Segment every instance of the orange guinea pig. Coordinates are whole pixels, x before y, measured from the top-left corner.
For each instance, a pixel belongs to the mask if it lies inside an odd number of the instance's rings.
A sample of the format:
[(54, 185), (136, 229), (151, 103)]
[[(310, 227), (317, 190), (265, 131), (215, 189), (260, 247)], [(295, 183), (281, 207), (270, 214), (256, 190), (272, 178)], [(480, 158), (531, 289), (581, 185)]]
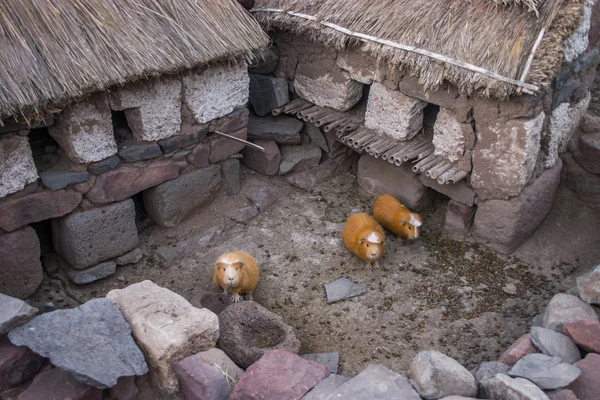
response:
[(379, 269), (379, 260), (383, 254), (384, 250), (385, 233), (377, 221), (370, 216), (364, 213), (355, 213), (349, 217), (344, 226), (342, 232), (343, 242), (348, 249), (367, 263), (367, 267), (370, 271), (374, 267)]
[(420, 229), (422, 222), (420, 215), (412, 212), (393, 196), (389, 194), (385, 194), (380, 196), (375, 200), (373, 208), (373, 216), (381, 225), (397, 235), (398, 237), (406, 239), (417, 239), (420, 233)]
[(246, 299), (251, 301), (253, 291), (257, 285), (259, 277), (259, 269), (256, 261), (249, 253), (242, 251), (236, 251), (220, 255), (215, 263), (213, 271), (213, 282), (216, 287), (224, 290), (223, 294), (232, 293), (232, 302), (239, 302), (241, 299), (240, 293), (246, 295)]

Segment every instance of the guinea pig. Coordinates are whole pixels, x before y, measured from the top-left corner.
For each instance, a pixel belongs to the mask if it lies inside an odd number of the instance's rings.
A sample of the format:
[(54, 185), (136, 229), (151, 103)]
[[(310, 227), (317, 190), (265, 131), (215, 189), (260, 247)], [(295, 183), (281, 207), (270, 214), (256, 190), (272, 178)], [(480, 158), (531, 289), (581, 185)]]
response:
[(251, 301), (253, 291), (257, 285), (259, 277), (259, 269), (256, 261), (249, 253), (242, 251), (235, 251), (229, 253), (223, 254), (217, 258), (213, 271), (213, 282), (216, 287), (224, 290), (223, 294), (232, 293), (232, 302), (239, 302), (241, 299), (240, 294), (246, 294), (246, 299)]
[(382, 228), (374, 218), (364, 213), (355, 213), (348, 218), (343, 228), (342, 233), (343, 242), (348, 249), (367, 263), (368, 270), (372, 270), (373, 267), (379, 268), (379, 259), (383, 256), (384, 248), (385, 234)]
[(378, 197), (375, 201), (373, 207), (373, 216), (381, 225), (397, 235), (398, 237), (406, 239), (417, 239), (420, 233), (420, 229), (422, 222), (420, 215), (412, 212), (393, 196), (389, 194), (385, 194)]

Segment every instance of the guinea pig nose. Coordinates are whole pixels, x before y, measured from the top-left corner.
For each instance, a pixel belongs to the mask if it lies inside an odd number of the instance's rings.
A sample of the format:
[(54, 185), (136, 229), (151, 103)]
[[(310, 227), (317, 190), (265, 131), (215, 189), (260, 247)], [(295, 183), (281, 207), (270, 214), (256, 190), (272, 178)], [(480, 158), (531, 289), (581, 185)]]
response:
[(229, 281), (233, 282), (234, 281), (234, 277), (229, 277), (229, 279), (228, 277)]

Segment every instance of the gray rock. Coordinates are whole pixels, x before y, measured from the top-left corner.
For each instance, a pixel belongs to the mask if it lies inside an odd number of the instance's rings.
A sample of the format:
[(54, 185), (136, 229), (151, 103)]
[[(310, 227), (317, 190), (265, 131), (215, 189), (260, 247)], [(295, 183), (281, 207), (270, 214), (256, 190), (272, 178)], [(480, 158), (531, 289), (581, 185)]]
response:
[(543, 319), (543, 327), (560, 332), (565, 324), (579, 320), (590, 320), (598, 322), (599, 321), (598, 317), (591, 306), (574, 296), (560, 293), (554, 296), (549, 303), (546, 308)]
[(229, 382), (234, 385), (244, 373), (244, 370), (237, 366), (222, 350), (215, 348), (210, 349), (194, 354), (196, 355), (189, 356), (197, 359), (207, 365), (213, 366), (222, 371), (227, 372)]
[(98, 175), (102, 174), (111, 170), (119, 166), (120, 160), (118, 156), (113, 156), (99, 162), (88, 165), (88, 171), (93, 174)]
[(410, 366), (409, 374), (411, 382), (419, 394), (426, 399), (438, 399), (445, 396), (454, 395), (473, 397), (477, 395), (478, 390), (476, 381), (473, 375), (455, 360), (437, 351), (421, 351), (415, 357)]
[(117, 258), (115, 261), (117, 265), (121, 266), (129, 264), (133, 264), (137, 263), (142, 260), (143, 255), (143, 251), (139, 248), (135, 248), (135, 249)]
[(191, 150), (180, 150), (171, 154), (170, 157), (174, 159), (179, 159), (186, 158), (191, 152)]
[(303, 400), (330, 400), (331, 396), (338, 387), (349, 380), (349, 378), (339, 375), (333, 374), (328, 377), (324, 379), (320, 382), (309, 392), (301, 399)]
[(172, 227), (176, 226), (186, 217), (203, 204), (211, 200), (220, 187), (221, 183), (220, 166), (214, 165), (200, 169), (179, 176), (178, 178), (160, 184), (143, 192), (143, 199), (146, 210), (154, 222), (163, 227)]
[(544, 314), (539, 314), (535, 316), (534, 319), (532, 323), (532, 327), (543, 327), (543, 322)]
[(309, 144), (307, 145), (298, 146), (296, 145), (289, 145), (281, 146), (281, 154), (282, 156), (279, 168), (279, 174), (283, 175), (294, 172), (301, 172), (319, 165), (322, 153), (320, 148), (315, 144)]
[(221, 172), (223, 184), (227, 195), (230, 196), (237, 195), (241, 191), (240, 166), (240, 161), (237, 159), (229, 159), (221, 163)]
[(255, 144), (262, 147), (264, 151), (248, 145), (243, 151), (243, 155), (242, 162), (248, 167), (264, 175), (271, 176), (277, 174), (280, 166), (281, 158), (281, 154), (278, 146), (276, 142), (272, 140), (254, 140)]
[(255, 54), (251, 64), (248, 69), (251, 74), (268, 74), (272, 73), (275, 69), (279, 60), (279, 55), (273, 50), (274, 49), (270, 47), (261, 49)]
[(133, 162), (150, 159), (160, 156), (162, 152), (158, 144), (154, 142), (140, 142), (132, 140), (126, 140), (120, 144), (118, 154), (125, 162)]
[(262, 211), (267, 209), (278, 199), (275, 189), (265, 186), (253, 185), (244, 190), (244, 195)]
[(131, 328), (119, 310), (115, 302), (109, 299), (100, 298), (91, 300), (77, 308), (60, 310), (40, 315), (23, 326), (13, 329), (9, 334), (9, 338), (12, 343), (19, 346), (24, 345), (39, 354), (50, 359), (52, 364), (68, 372), (82, 383), (102, 389), (111, 387), (117, 384), (117, 379), (122, 376), (142, 375), (147, 372), (148, 368), (142, 353), (131, 336)]
[(308, 190), (313, 188), (318, 184), (322, 183), (330, 179), (345, 168), (349, 167), (357, 159), (353, 157), (356, 153), (351, 152), (352, 155), (344, 153), (335, 158), (326, 160), (318, 166), (314, 168), (301, 172), (290, 175), (286, 180), (287, 182), (296, 187), (301, 189)]
[(296, 354), (300, 348), (300, 343), (294, 334), (293, 328), (286, 324), (281, 317), (252, 301), (244, 301), (237, 303), (233, 303), (219, 315), (220, 334), (218, 345), (237, 365), (243, 368), (247, 368), (259, 359), (270, 350), (286, 350)]
[(530, 332), (532, 343), (544, 354), (557, 357), (566, 363), (573, 364), (581, 359), (581, 354), (575, 343), (567, 336), (550, 329), (538, 327), (533, 327)]
[(367, 368), (353, 378), (339, 386), (328, 399), (337, 399), (370, 400), (375, 399), (384, 400), (420, 400), (419, 396), (406, 378), (390, 370), (382, 365), (369, 365)]
[(595, 132), (593, 133), (581, 135), (578, 142), (578, 152), (574, 154), (574, 159), (588, 172), (594, 174), (600, 174), (600, 132)]
[(0, 336), (5, 334), (15, 327), (24, 324), (36, 315), (38, 311), (37, 309), (30, 306), (25, 302), (19, 299), (0, 293)]
[(327, 297), (327, 303), (333, 303), (342, 300), (360, 295), (366, 292), (366, 287), (355, 283), (347, 279), (342, 277), (330, 282), (324, 284), (326, 297)]
[(40, 173), (39, 176), (44, 186), (52, 190), (59, 190), (67, 187), (68, 185), (87, 181), (90, 175), (86, 172), (77, 172), (57, 170), (47, 170)]
[(306, 123), (304, 127), (304, 131), (309, 137), (312, 142), (318, 146), (325, 152), (329, 152), (330, 148), (327, 140), (324, 134), (319, 127), (312, 123)]
[(531, 354), (525, 356), (521, 359), (509, 370), (507, 374), (512, 377), (520, 377), (530, 380), (542, 389), (547, 390), (565, 387), (577, 379), (581, 374), (581, 370), (575, 366), (562, 362), (560, 358), (548, 356), (543, 354)]
[(181, 148), (183, 148), (201, 141), (207, 136), (208, 132), (208, 128), (201, 128), (192, 134), (186, 135), (179, 135), (164, 139), (160, 140), (158, 143), (160, 147), (165, 154), (170, 153)]
[(339, 360), (339, 356), (338, 352), (332, 352), (328, 353), (307, 354), (300, 356), (303, 358), (312, 361), (316, 362), (328, 368), (332, 374), (337, 374), (338, 370)]
[(579, 297), (584, 301), (590, 304), (600, 304), (600, 265), (598, 265), (589, 272), (577, 278), (577, 286), (579, 293)]
[(300, 133), (303, 128), (303, 123), (297, 119), (285, 116), (272, 116), (258, 117), (251, 115), (249, 118), (247, 135), (249, 139), (256, 140), (274, 140), (278, 143), (283, 144), (301, 144), (301, 139)]
[(242, 207), (228, 211), (225, 215), (229, 218), (239, 223), (245, 224), (254, 218), (260, 213), (257, 207), (253, 205), (247, 205), (249, 206)]
[(209, 245), (213, 239), (221, 235), (225, 230), (227, 226), (223, 223), (218, 223), (215, 225), (208, 228), (199, 234), (191, 237), (178, 243), (174, 246), (159, 247), (156, 252), (163, 260), (167, 265), (185, 258), (195, 252), (199, 249)]
[(579, 399), (571, 390), (567, 389), (557, 389), (559, 390), (555, 390), (546, 392), (546, 393), (550, 400), (579, 400)]
[(117, 385), (111, 387), (108, 391), (109, 398), (112, 400), (132, 400), (138, 390), (136, 385), (134, 376), (126, 376), (118, 379)]
[(88, 268), (84, 270), (77, 270), (73, 269), (68, 271), (67, 275), (72, 282), (78, 285), (82, 285), (90, 283), (104, 278), (114, 274), (116, 270), (117, 263), (113, 261), (106, 261), (95, 266)]
[(511, 378), (507, 375), (502, 373), (497, 375), (486, 383), (486, 390), (488, 391), (490, 400), (549, 400), (545, 393), (537, 386), (528, 380), (521, 378)]
[(74, 212), (64, 217), (52, 219), (52, 238), (55, 251), (75, 269), (86, 269), (103, 261), (117, 257), (131, 250), (137, 246), (138, 240), (137, 228), (135, 222), (135, 207), (132, 199), (128, 199), (121, 202), (111, 204), (101, 207), (83, 211)]
[(487, 381), (494, 378), (497, 374), (501, 373), (505, 373), (509, 370), (509, 366), (503, 363), (499, 362), (484, 362), (478, 365), (473, 374), (478, 384), (479, 390), (479, 397), (484, 398), (488, 398), (489, 394), (486, 389)]
[(440, 184), (435, 180), (426, 176), (425, 174), (420, 174), (419, 177), (420, 181), (426, 186), (431, 188), (436, 191), (445, 195), (456, 201), (469, 206), (473, 206), (475, 198), (475, 192), (471, 188), (467, 186), (467, 179), (454, 184)]
[(181, 390), (184, 395), (186, 400), (225, 400), (229, 398), (232, 388), (226, 378), (225, 374), (216, 367), (204, 363), (193, 355), (185, 358), (174, 363), (173, 367), (179, 381)]
[(250, 74), (250, 78), (249, 99), (257, 115), (264, 116), (268, 114), (273, 110), (286, 104), (289, 102), (288, 84), (286, 79), (281, 77), (277, 78), (276, 77)]

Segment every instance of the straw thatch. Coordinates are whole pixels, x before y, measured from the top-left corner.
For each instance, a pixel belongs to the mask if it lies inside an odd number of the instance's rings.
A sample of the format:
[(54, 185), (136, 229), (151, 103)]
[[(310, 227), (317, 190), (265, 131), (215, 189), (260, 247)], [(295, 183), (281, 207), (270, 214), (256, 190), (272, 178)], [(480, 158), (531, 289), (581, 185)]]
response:
[(173, 73), (208, 63), (244, 58), (249, 59), (252, 51), (267, 44), (269, 39), (254, 19), (233, 0), (56, 0), (48, 1), (26, 0), (0, 0), (0, 119), (17, 114), (26, 117), (93, 92), (141, 78)]
[[(315, 16), (318, 21), (326, 21), (359, 33), (426, 50), (485, 69), (511, 79), (519, 80), (542, 28), (545, 32), (525, 81), (540, 87), (548, 85), (557, 72), (563, 57), (563, 42), (576, 28), (583, 12), (584, 0), (394, 0), (351, 2), (344, 0), (257, 0), (253, 14), (266, 29), (284, 30), (303, 35), (331, 47), (344, 49), (357, 45), (363, 51), (398, 67), (419, 78), (419, 82), (428, 88), (435, 88), (446, 80), (458, 87), (465, 94), (476, 94), (504, 99), (515, 92), (516, 86), (454, 65), (436, 61), (426, 56), (371, 42), (358, 41), (345, 34), (315, 22), (278, 12), (261, 12), (260, 9), (281, 9)], [(534, 6), (537, 12), (531, 12), (527, 6)]]

